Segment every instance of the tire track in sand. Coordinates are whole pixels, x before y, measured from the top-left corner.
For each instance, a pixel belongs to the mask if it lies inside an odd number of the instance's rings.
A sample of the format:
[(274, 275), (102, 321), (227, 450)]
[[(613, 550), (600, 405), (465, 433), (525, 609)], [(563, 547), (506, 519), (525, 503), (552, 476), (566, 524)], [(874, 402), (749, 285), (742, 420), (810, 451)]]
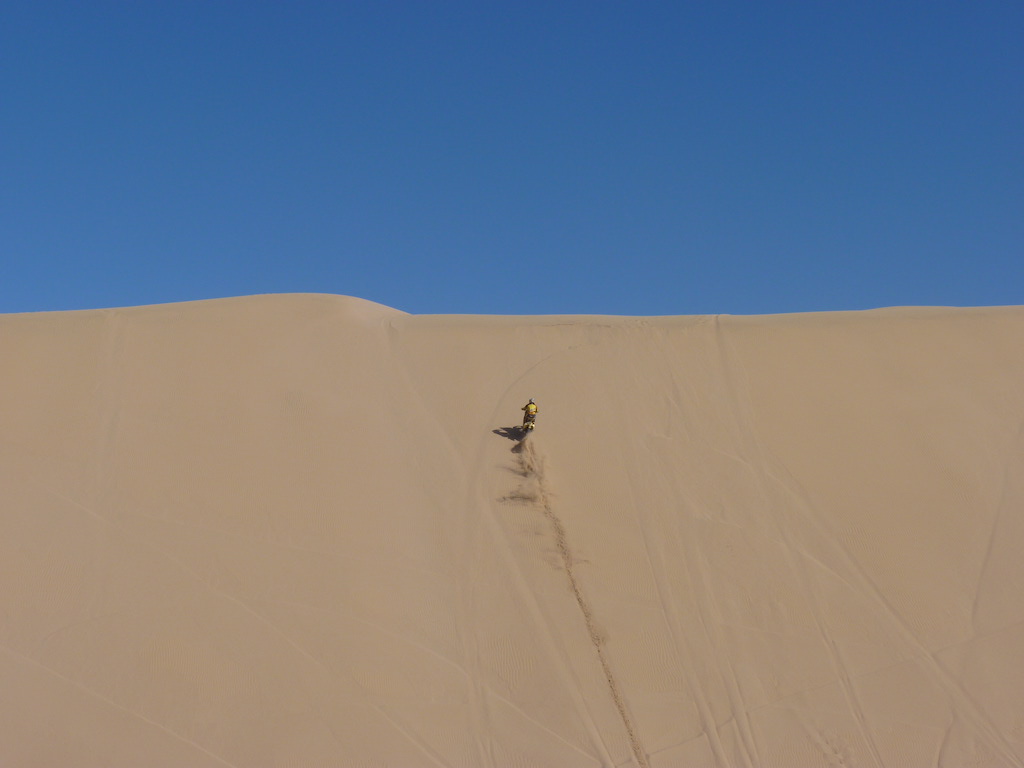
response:
[(582, 615), (589, 638), (594, 648), (612, 698), (627, 733), (633, 754), (640, 768), (649, 768), (649, 763), (617, 681), (612, 671), (604, 646), (605, 641), (594, 620), (592, 608), (586, 599), (574, 572), (574, 563), (565, 528), (552, 506), (551, 497), (544, 480), (543, 464), (538, 457), (531, 441), (525, 439), (513, 453), (517, 458), (519, 471), (525, 479), (535, 481), (536, 491), (526, 489), (515, 495), (520, 500), (533, 502), (541, 508), (545, 517), (551, 525), (562, 566), (567, 576), (570, 588)]

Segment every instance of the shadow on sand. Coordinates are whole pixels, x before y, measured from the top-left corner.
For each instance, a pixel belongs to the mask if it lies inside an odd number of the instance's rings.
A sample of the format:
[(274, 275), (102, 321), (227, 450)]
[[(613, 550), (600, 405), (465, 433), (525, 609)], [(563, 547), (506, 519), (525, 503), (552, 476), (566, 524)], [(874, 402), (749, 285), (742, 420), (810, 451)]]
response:
[(512, 447), (512, 454), (518, 454), (522, 449), (523, 441), (528, 433), (521, 427), (499, 427), (501, 428), (489, 430), (516, 443)]
[(493, 433), (510, 440), (518, 442), (524, 438), (526, 434), (522, 427), (518, 426), (511, 427), (504, 427), (492, 430)]

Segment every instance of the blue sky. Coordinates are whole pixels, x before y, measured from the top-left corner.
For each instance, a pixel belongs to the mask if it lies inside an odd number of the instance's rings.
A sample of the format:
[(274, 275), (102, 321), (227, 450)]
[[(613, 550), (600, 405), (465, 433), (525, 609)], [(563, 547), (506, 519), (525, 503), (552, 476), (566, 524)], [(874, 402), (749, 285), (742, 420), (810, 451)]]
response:
[(750, 314), (918, 305), (1024, 305), (1024, 4), (1013, 2), (515, 2), (220, 2), (216, 1), (8, 2), (0, 6), (0, 312), (124, 306), (261, 293), (320, 292), (354, 295), (414, 313)]

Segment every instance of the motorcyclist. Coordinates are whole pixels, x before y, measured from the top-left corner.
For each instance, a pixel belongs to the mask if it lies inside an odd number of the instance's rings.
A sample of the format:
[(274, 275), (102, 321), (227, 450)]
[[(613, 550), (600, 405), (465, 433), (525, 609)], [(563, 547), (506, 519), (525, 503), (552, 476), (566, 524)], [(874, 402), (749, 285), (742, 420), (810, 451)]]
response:
[(539, 411), (534, 399), (530, 397), (529, 402), (521, 409), (524, 411), (523, 428), (526, 429), (534, 424), (536, 416)]

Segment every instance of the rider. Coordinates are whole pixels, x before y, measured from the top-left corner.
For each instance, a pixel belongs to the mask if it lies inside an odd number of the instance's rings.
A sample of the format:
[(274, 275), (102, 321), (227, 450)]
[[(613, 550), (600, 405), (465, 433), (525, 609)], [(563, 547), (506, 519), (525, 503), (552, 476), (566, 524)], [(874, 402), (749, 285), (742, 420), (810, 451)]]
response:
[(524, 412), (523, 426), (524, 430), (528, 425), (532, 425), (535, 421), (538, 412), (538, 408), (533, 397), (529, 401), (522, 409)]

